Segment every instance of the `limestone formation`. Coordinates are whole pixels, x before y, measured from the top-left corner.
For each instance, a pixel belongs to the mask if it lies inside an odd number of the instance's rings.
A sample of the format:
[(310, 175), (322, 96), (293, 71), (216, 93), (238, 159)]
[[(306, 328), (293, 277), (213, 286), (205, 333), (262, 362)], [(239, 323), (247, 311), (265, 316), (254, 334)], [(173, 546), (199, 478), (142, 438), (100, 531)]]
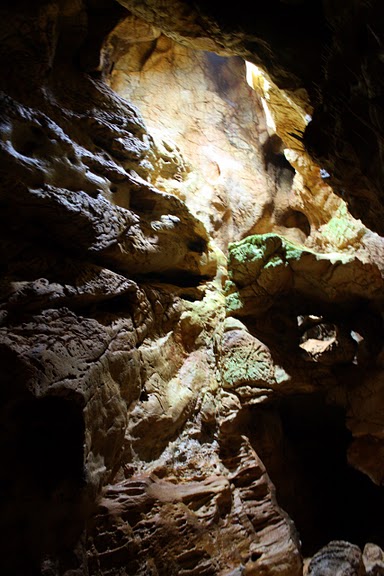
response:
[[(106, 488), (95, 519), (96, 524), (91, 533), (89, 547), (92, 558), (90, 568), (94, 573), (113, 574), (115, 566), (125, 566), (126, 573), (161, 574), (230, 574), (238, 569), (246, 575), (260, 571), (271, 574), (271, 565), (276, 565), (279, 574), (293, 575), (301, 574), (301, 562), (294, 530), (289, 520), (276, 504), (274, 492), (264, 468), (244, 437), (234, 446), (231, 438), (222, 444), (224, 452), (219, 457), (218, 446), (213, 443), (202, 444), (185, 434), (183, 451), (179, 442), (171, 443), (158, 463), (154, 462), (147, 471)], [(200, 468), (199, 461), (204, 463), (204, 468)], [(193, 468), (193, 476), (188, 477)]]
[(0, 362), (0, 493), (1, 573), (10, 576), (264, 576), (377, 575), (383, 573), (383, 299), (384, 265), (382, 179), (382, 5), (378, 2), (277, 1), (262, 3), (253, 17), (247, 3), (115, 0), (13, 0), (0, 6)]

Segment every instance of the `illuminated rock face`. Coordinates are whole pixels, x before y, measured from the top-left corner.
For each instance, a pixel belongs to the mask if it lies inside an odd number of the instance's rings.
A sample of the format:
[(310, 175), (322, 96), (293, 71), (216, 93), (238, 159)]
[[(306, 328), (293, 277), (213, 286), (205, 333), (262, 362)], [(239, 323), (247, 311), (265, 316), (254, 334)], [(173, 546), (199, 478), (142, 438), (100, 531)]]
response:
[[(111, 34), (106, 44), (105, 52), (114, 63), (110, 79), (111, 88), (139, 107), (155, 146), (152, 164), (147, 176), (154, 185), (179, 197), (204, 224), (211, 238), (225, 251), (229, 241), (257, 232), (273, 229), (302, 242), (310, 233), (310, 227), (302, 229), (291, 216), (293, 212), (291, 191), (294, 169), (290, 166), (278, 144), (273, 149), (259, 95), (246, 84), (245, 63), (240, 57), (225, 58), (211, 52), (191, 49), (176, 43), (163, 34), (147, 41), (148, 31), (136, 24), (137, 33), (127, 44), (127, 21), (123, 21)], [(121, 45), (126, 47), (126, 52), (121, 55)]]
[[(270, 7), (260, 12), (260, 38), (250, 38), (247, 21), (241, 34), (234, 14), (225, 12), (215, 21), (215, 3), (196, 4), (123, 1), (131, 13), (111, 2), (54, 2), (29, 5), (16, 2), (1, 8), (1, 133), (0, 246), (2, 269), (0, 316), (1, 399), (1, 572), (10, 576), (105, 576), (238, 575), (299, 576), (318, 573), (325, 567), (370, 574), (382, 568), (384, 536), (382, 528), (383, 378), (382, 337), (383, 239), (354, 219), (328, 186), (311, 180), (311, 161), (295, 177), (283, 157), (284, 133), (270, 134), (258, 92), (245, 85), (243, 58), (261, 65), (268, 56), (273, 81), (285, 88), (300, 110), (314, 110), (303, 88), (319, 78), (320, 54), (313, 54), (324, 32), (288, 40), (303, 52), (302, 60), (284, 51), (285, 65), (279, 64), (285, 27), (297, 32), (307, 19), (298, 2), (276, 2), (287, 18), (280, 35), (267, 26)], [(177, 111), (175, 99), (163, 104), (171, 87), (184, 97), (193, 118), (172, 123)], [(200, 109), (196, 105), (197, 85), (204, 88)], [(283, 98), (274, 87), (278, 115)], [(198, 121), (210, 130), (194, 130)], [(153, 106), (160, 111), (154, 125)]]
[[(167, 34), (187, 45), (228, 55), (236, 54), (267, 71), (276, 85), (284, 90), (293, 101), (313, 117), (304, 135), (306, 147), (322, 168), (332, 175), (332, 183), (340, 196), (346, 199), (354, 216), (362, 219), (368, 227), (379, 233), (383, 233), (382, 171), (376, 164), (382, 156), (382, 57), (383, 31), (380, 24), (383, 16), (383, 4), (377, 1), (368, 4), (359, 0), (330, 2), (325, 0), (308, 4), (304, 2), (274, 1), (263, 5), (255, 19), (250, 13), (248, 0), (238, 0), (235, 11), (229, 3), (226, 7), (214, 0), (188, 5), (176, 0), (160, 6), (156, 0), (121, 0), (121, 4), (140, 17), (161, 27)], [(351, 65), (345, 65), (346, 58)]]

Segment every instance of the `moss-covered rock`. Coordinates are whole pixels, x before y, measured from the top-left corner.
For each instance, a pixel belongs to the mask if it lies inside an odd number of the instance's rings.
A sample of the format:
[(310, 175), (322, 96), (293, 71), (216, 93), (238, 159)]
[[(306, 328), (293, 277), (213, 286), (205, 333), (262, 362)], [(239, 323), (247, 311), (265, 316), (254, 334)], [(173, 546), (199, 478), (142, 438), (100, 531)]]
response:
[(229, 245), (228, 267), (230, 280), (227, 284), (227, 307), (228, 313), (242, 316), (251, 314), (259, 315), (272, 306), (277, 299), (287, 298), (296, 302), (303, 298), (316, 302), (351, 304), (359, 299), (375, 299), (379, 297), (383, 284), (381, 273), (375, 264), (364, 262), (355, 256), (338, 253), (323, 254), (293, 243), (275, 234), (252, 235), (240, 241)]

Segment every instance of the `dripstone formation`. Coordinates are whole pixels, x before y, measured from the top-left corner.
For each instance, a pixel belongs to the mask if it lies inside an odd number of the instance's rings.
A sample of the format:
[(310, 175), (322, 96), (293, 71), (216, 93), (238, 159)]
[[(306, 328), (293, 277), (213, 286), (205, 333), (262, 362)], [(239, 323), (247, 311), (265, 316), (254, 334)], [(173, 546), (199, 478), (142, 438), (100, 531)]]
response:
[(0, 356), (1, 362), (0, 403), (0, 572), (7, 576), (375, 576), (384, 574), (384, 442), (383, 290), (384, 286), (383, 118), (384, 9), (380, 0), (273, 0), (256, 7), (249, 2), (130, 0), (7, 0), (0, 6)]

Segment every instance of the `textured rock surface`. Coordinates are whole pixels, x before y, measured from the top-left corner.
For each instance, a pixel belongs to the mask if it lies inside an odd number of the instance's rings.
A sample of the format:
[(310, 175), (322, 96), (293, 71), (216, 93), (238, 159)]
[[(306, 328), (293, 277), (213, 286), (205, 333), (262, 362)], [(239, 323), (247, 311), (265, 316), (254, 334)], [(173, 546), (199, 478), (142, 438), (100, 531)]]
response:
[(366, 572), (368, 576), (377, 574), (379, 576), (384, 572), (384, 555), (382, 549), (378, 546), (371, 543), (367, 543), (364, 548), (363, 553), (363, 561), (365, 566)]
[[(304, 556), (313, 556), (307, 574), (379, 574), (382, 569), (383, 397), (382, 316), (383, 271), (381, 179), (381, 6), (376, 2), (337, 3), (276, 1), (262, 5), (256, 19), (250, 17), (242, 0), (236, 7), (216, 2), (79, 0), (26, 2), (3, 2), (0, 11), (0, 179), (0, 360), (0, 440), (1, 572), (10, 576), (63, 576), (234, 575), (302, 576)], [(245, 59), (269, 72), (255, 92), (245, 84)], [(261, 99), (274, 101), (276, 133), (272, 132)], [(321, 179), (320, 166), (331, 175)]]
[[(114, 63), (110, 81), (113, 89), (137, 105), (142, 113), (156, 147), (152, 171), (147, 175), (159, 188), (171, 191), (183, 200), (193, 213), (203, 221), (210, 236), (224, 249), (232, 238), (240, 238), (254, 231), (274, 228), (290, 236), (305, 240), (305, 233), (293, 222), (288, 222), (291, 212), (290, 199), (293, 171), (279, 150), (270, 150), (269, 136), (260, 99), (246, 84), (244, 61), (238, 57), (225, 58), (211, 52), (193, 50), (176, 43), (164, 35), (147, 41), (147, 31), (138, 27), (138, 36), (132, 39), (123, 56), (119, 57), (119, 48), (127, 23), (123, 22), (109, 37), (105, 50)], [(259, 199), (255, 207), (255, 195)]]
[[(90, 573), (114, 574), (117, 566), (125, 566), (126, 573), (187, 574), (228, 574), (237, 572), (251, 574), (258, 570), (273, 574), (277, 568), (279, 574), (301, 574), (301, 561), (293, 526), (276, 504), (274, 491), (263, 466), (245, 438), (234, 445), (232, 439), (222, 440), (220, 455), (218, 445), (207, 443), (203, 444), (185, 436), (182, 441), (170, 444), (160, 464), (154, 462), (149, 471), (106, 488), (96, 519), (89, 546), (92, 557)], [(204, 460), (204, 468), (199, 467)], [(193, 471), (192, 478), (187, 476)]]
[(353, 576), (364, 576), (366, 573), (361, 551), (358, 547), (342, 541), (332, 541), (312, 558), (308, 568), (307, 576)]
[(249, 15), (249, 5), (246, 0), (241, 0), (234, 11), (230, 5), (226, 8), (214, 0), (186, 7), (181, 1), (158, 5), (156, 0), (121, 0), (122, 4), (142, 18), (158, 25), (168, 34), (180, 41), (201, 49), (217, 51), (226, 54), (236, 54), (268, 71), (274, 83), (309, 113), (313, 112), (313, 118), (304, 134), (305, 143), (312, 155), (318, 158), (320, 166), (327, 170), (338, 193), (346, 198), (355, 217), (360, 218), (371, 228), (382, 233), (381, 168), (376, 169), (375, 161), (380, 162), (382, 152), (381, 135), (382, 125), (381, 106), (382, 84), (381, 80), (383, 33), (381, 26), (384, 6), (377, 1), (368, 4), (357, 0), (351, 3), (340, 0), (335, 4), (320, 1), (311, 3), (275, 1), (261, 6), (256, 23)]

